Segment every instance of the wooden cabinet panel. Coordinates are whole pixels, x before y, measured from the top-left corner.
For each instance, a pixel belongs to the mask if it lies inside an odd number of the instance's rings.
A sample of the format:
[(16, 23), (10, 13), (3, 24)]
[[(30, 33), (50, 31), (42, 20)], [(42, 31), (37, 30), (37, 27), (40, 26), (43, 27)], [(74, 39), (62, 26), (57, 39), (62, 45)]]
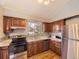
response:
[(11, 26), (14, 27), (26, 27), (26, 20), (25, 19), (17, 18), (12, 17), (12, 22)]
[(24, 19), (14, 17), (4, 16), (3, 19), (3, 31), (6, 32), (10, 31), (11, 29), (11, 27), (26, 27), (26, 20)]
[(52, 28), (53, 24), (54, 23), (44, 23), (45, 29), (44, 31), (47, 32), (52, 32), (53, 30), (52, 31), (53, 26)]
[(11, 22), (11, 26), (13, 27), (17, 26), (16, 27), (18, 26), (18, 22), (16, 18), (12, 18)]
[(50, 46), (49, 44), (51, 50), (58, 54), (59, 55), (61, 55), (61, 42), (56, 41), (54, 40), (50, 40), (50, 44), (49, 42)]
[(42, 52), (48, 50), (48, 41), (42, 40), (40, 40), (40, 41), (28, 42), (27, 47), (27, 54), (29, 58), (31, 56)]
[(19, 25), (22, 27), (26, 27), (26, 20), (22, 19), (24, 20), (19, 20)]
[(65, 20), (61, 20), (53, 22), (53, 32), (62, 32), (64, 27), (65, 22), (63, 21)]
[(0, 59), (9, 59), (8, 48), (9, 47), (1, 47), (0, 50)]
[(37, 46), (37, 42), (35, 41), (36, 42), (31, 42), (33, 43), (32, 46), (32, 51), (33, 55), (37, 54), (38, 53), (37, 50), (38, 49)]
[(56, 21), (49, 23), (44, 23), (45, 27), (45, 32), (61, 32), (63, 29), (65, 22), (64, 20), (58, 20), (60, 21)]
[(61, 55), (61, 42), (55, 41), (55, 52), (60, 55)]
[(54, 41), (50, 40), (49, 46), (51, 46), (49, 48), (54, 51), (55, 49), (55, 41), (53, 40)]
[(37, 53), (39, 53), (43, 51), (43, 41), (37, 41)]
[(28, 57), (29, 57), (33, 55), (37, 54), (37, 42), (36, 41), (34, 42), (28, 42), (27, 47), (27, 53)]
[(3, 30), (4, 32), (8, 32), (10, 30), (11, 24), (11, 17), (8, 17), (4, 16), (3, 19)]
[(27, 43), (27, 56), (29, 57), (33, 55), (33, 43), (31, 42), (29, 43)]
[(49, 49), (50, 49), (59, 55), (61, 55), (61, 42), (60, 42), (53, 40), (41, 40), (39, 41), (29, 42), (27, 45), (27, 53), (28, 57), (29, 57), (36, 54), (40, 53)]

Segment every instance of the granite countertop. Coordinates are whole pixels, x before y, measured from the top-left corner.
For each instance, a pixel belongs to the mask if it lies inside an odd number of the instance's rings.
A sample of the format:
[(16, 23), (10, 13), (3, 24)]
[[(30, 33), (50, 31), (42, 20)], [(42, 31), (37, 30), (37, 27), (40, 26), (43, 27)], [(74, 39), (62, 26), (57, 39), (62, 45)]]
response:
[[(60, 41), (61, 43), (62, 39), (53, 38), (43, 37), (34, 38), (36, 37), (31, 37), (26, 39), (28, 43), (29, 42), (42, 40), (49, 39), (57, 41)], [(9, 46), (12, 41), (12, 39), (8, 39), (8, 38), (0, 42), (0, 47), (5, 47)]]
[(42, 40), (49, 39), (57, 41), (60, 41), (61, 43), (62, 39), (52, 38), (44, 37), (40, 37), (36, 38), (34, 37), (30, 37), (26, 39), (28, 43), (29, 42)]
[(5, 40), (0, 42), (0, 47), (5, 47), (9, 46), (12, 41), (11, 39), (5, 39)]

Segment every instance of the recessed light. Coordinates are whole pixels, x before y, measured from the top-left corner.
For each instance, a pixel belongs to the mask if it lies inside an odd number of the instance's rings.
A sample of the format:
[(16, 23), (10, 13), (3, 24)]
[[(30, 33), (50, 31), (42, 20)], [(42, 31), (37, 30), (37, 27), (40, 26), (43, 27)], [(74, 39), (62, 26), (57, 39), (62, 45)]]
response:
[(42, 4), (47, 5), (54, 1), (55, 0), (38, 0), (38, 3), (44, 3)]
[(43, 4), (48, 5), (50, 3), (49, 0), (47, 0), (43, 2), (45, 3)]
[(55, 0), (50, 0), (53, 2)]
[(38, 0), (39, 3), (41, 3), (45, 0)]

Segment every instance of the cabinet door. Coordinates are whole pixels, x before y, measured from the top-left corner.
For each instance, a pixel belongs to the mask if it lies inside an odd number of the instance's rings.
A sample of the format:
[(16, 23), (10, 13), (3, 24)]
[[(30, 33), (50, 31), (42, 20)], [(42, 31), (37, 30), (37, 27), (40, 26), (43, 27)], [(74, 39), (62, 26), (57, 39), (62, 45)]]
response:
[(24, 19), (12, 17), (12, 22), (11, 22), (13, 27), (26, 27), (26, 20)]
[(43, 51), (43, 41), (41, 40), (39, 41), (37, 41), (37, 53), (39, 53)]
[(19, 23), (20, 27), (26, 27), (26, 20), (22, 19), (23, 20), (19, 20)]
[(0, 59), (9, 59), (8, 48), (9, 47), (4, 47), (0, 48)]
[(55, 52), (60, 55), (61, 55), (61, 42), (55, 41)]
[(27, 44), (27, 56), (29, 57), (33, 55), (33, 44), (34, 43), (30, 42), (28, 43)]
[(61, 55), (61, 42), (56, 41), (52, 40), (50, 40), (50, 45), (49, 46), (51, 47), (49, 47), (51, 50), (59, 55)]
[(17, 18), (13, 18), (12, 16), (12, 20), (11, 25), (13, 27), (17, 27), (18, 26), (18, 22)]
[(49, 31), (48, 26), (49, 28), (48, 23), (44, 23), (45, 30), (43, 31), (48, 32)]
[(61, 20), (53, 22), (53, 32), (61, 32), (63, 30), (65, 22), (63, 21), (65, 20)]
[(59, 30), (60, 27), (60, 24), (58, 22), (54, 22), (53, 25), (53, 32), (59, 32), (60, 28)]
[(61, 30), (60, 31), (62, 32), (64, 28), (65, 24), (65, 21), (63, 20), (61, 20), (60, 24), (60, 28)]
[(37, 54), (37, 49), (38, 49), (36, 40), (35, 42), (31, 42), (27, 43), (27, 54), (29, 58), (31, 56)]
[(38, 49), (37, 45), (37, 41), (35, 41), (34, 43), (33, 41), (32, 47), (32, 51), (33, 55), (37, 54), (38, 53), (37, 50)]
[(52, 47), (51, 45), (51, 48), (54, 52), (55, 48), (55, 43), (54, 39), (51, 43)]
[(52, 32), (53, 30), (52, 31), (53, 25), (53, 23), (44, 23), (45, 27), (45, 32)]
[(11, 23), (11, 19), (13, 19), (5, 16), (3, 18), (3, 30), (4, 32), (8, 32), (10, 29)]

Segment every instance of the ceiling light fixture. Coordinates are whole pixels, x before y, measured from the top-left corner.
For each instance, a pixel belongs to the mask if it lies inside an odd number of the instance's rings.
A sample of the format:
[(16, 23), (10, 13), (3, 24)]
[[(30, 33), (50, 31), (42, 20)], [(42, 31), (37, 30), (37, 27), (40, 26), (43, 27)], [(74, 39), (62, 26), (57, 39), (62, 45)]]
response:
[(38, 0), (39, 3), (42, 3), (44, 1), (42, 0)]
[(47, 5), (54, 1), (55, 0), (38, 0), (38, 3), (44, 3), (42, 4)]

